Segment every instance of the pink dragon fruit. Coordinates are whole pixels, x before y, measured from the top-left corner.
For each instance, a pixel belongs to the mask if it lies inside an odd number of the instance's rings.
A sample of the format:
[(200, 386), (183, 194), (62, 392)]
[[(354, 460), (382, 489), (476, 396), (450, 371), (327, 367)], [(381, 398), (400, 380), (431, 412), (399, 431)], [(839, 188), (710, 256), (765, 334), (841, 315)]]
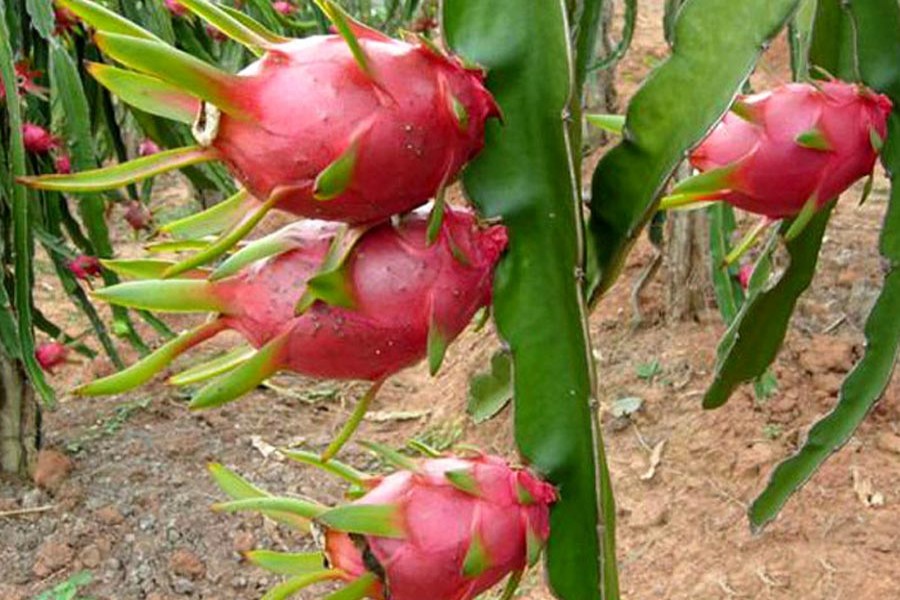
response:
[(242, 71), (239, 102), (250, 118), (236, 118), (222, 113), (209, 149), (226, 162), (255, 198), (264, 199), (279, 194), (277, 207), (300, 216), (368, 224), (411, 209), (429, 200), (482, 146), (485, 119), (497, 114), (495, 104), (481, 82), (481, 73), (464, 69), (455, 61), (435, 54), (429, 49), (366, 32), (359, 39), (371, 62), (370, 69), (379, 75), (375, 81), (361, 72), (347, 44), (337, 35), (311, 37), (286, 43), (273, 49), (270, 56)]
[[(39, 70), (32, 70), (30, 60), (24, 59), (16, 62), (14, 66), (17, 87), (19, 94), (30, 94), (45, 100), (47, 99), (48, 89), (38, 84), (36, 80), (43, 76), (43, 72)], [(2, 84), (2, 78), (0, 78), (0, 101), (4, 100), (6, 95), (5, 88)]]
[[(400, 600), (472, 600), (509, 575), (519, 574), (535, 563), (550, 534), (549, 509), (558, 497), (555, 489), (526, 469), (516, 468), (500, 457), (482, 454), (474, 457), (442, 457), (406, 462), (403, 469), (387, 476), (358, 478), (354, 483), (368, 492), (351, 504), (331, 509), (310, 503), (295, 503), (298, 517), (311, 518), (327, 565), (321, 579), (341, 579), (347, 582), (346, 597)], [(281, 500), (269, 496), (270, 500), (225, 502), (214, 507), (218, 511), (265, 510), (269, 503), (276, 504)], [(212, 474), (227, 492), (234, 489), (225, 483), (245, 482), (219, 465), (211, 465)], [(316, 464), (307, 453), (286, 451), (287, 457)], [(250, 562), (257, 562), (258, 551), (246, 553)], [(348, 527), (352, 513), (361, 515)]]
[(67, 267), (76, 278), (87, 281), (102, 274), (102, 266), (100, 260), (94, 256), (84, 255), (80, 255), (68, 262)]
[[(102, 64), (90, 68), (101, 83), (147, 111), (194, 122), (194, 133), (201, 147), (171, 150), (154, 157), (153, 164), (138, 161), (133, 171), (116, 166), (117, 177), (104, 179), (102, 186), (115, 187), (167, 170), (208, 160), (223, 160), (248, 192), (247, 203), (236, 212), (275, 207), (299, 216), (358, 224), (374, 223), (424, 204), (453, 179), (460, 170), (482, 147), (486, 119), (500, 115), (495, 101), (483, 85), (484, 74), (422, 40), (413, 43), (392, 39), (349, 18), (330, 0), (316, 0), (346, 35), (321, 35), (275, 42), (276, 34), (255, 40), (240, 39), (263, 52), (262, 58), (234, 76), (162, 46), (148, 31), (149, 40), (118, 35), (121, 27), (135, 28), (132, 23), (112, 25), (119, 16), (96, 17), (105, 10), (86, 0), (60, 0), (100, 30), (94, 40), (110, 56), (147, 75), (135, 76)], [(67, 177), (22, 178), (24, 184), (63, 191), (98, 190), (96, 170)], [(204, 3), (203, 15), (233, 31), (239, 25), (227, 14)], [(136, 76), (158, 81), (144, 93), (135, 92)], [(183, 3), (191, 11), (198, 3)]]
[(72, 170), (71, 160), (68, 154), (62, 153), (56, 156), (54, 160), (55, 169), (57, 173), (62, 174), (70, 174)]
[(59, 146), (59, 140), (44, 128), (33, 123), (25, 123), (22, 127), (23, 144), (27, 152), (37, 155), (41, 155), (46, 154)]
[(64, 7), (58, 6), (55, 3), (54, 8), (54, 15), (55, 23), (54, 34), (58, 36), (67, 34), (73, 32), (79, 24), (78, 17), (70, 10)]
[(502, 458), (485, 455), (477, 458), (441, 458), (421, 461), (417, 471), (401, 471), (386, 477), (354, 504), (361, 506), (370, 505), (395, 506), (403, 531), (402, 537), (352, 536), (346, 532), (326, 529), (325, 553), (332, 567), (342, 571), (353, 581), (373, 570), (379, 578), (370, 591), (370, 597), (380, 600), (472, 600), (511, 573), (523, 570), (534, 560), (549, 536), (549, 507), (556, 499), (556, 490), (526, 470), (513, 469)]
[(188, 12), (186, 8), (177, 0), (164, 0), (165, 8), (175, 17), (181, 17), (185, 16)]
[(161, 151), (160, 147), (151, 139), (143, 139), (139, 144), (137, 150), (138, 156), (143, 157), (151, 156), (157, 154)]
[(806, 207), (816, 210), (837, 197), (859, 178), (871, 173), (887, 129), (886, 123), (892, 107), (890, 99), (861, 86), (833, 80), (815, 85), (791, 83), (770, 91), (741, 98), (707, 138), (691, 155), (691, 164), (704, 173), (681, 184), (675, 190), (676, 197), (682, 192), (696, 200), (723, 200), (741, 209), (776, 219), (798, 216)]
[(137, 232), (150, 229), (152, 224), (153, 218), (150, 212), (144, 204), (136, 200), (132, 200), (127, 203), (123, 217), (133, 231)]
[(754, 264), (750, 263), (745, 263), (740, 268), (737, 275), (739, 284), (744, 291), (748, 290), (754, 270)]
[[(343, 231), (337, 224), (304, 220), (260, 241), (231, 257), (254, 256), (257, 248), (277, 248), (278, 255), (246, 265), (235, 275), (207, 280), (197, 278), (130, 282), (95, 292), (96, 297), (113, 303), (156, 310), (212, 310), (220, 316), (158, 351), (172, 357), (228, 328), (240, 332), (259, 352), (229, 376), (239, 388), (213, 383), (199, 393), (192, 406), (211, 406), (233, 399), (281, 369), (313, 377), (378, 381), (428, 356), (434, 371), (448, 343), (462, 331), (477, 310), (490, 302), (493, 269), (508, 241), (503, 226), (479, 227), (472, 212), (447, 209), (435, 242), (428, 244), (428, 217), (419, 210), (406, 216), (396, 225), (388, 222), (367, 230), (349, 249), (338, 266), (328, 269)], [(81, 394), (115, 393), (139, 385), (166, 365), (151, 354), (150, 363), (157, 366), (136, 377), (134, 368), (82, 388)]]
[(284, 0), (278, 0), (274, 2), (273, 1), (272, 6), (275, 11), (284, 16), (290, 16), (297, 12), (297, 7), (291, 3)]
[(53, 341), (40, 344), (35, 350), (35, 358), (42, 369), (47, 372), (52, 374), (55, 368), (67, 361), (69, 351), (68, 347), (61, 343)]

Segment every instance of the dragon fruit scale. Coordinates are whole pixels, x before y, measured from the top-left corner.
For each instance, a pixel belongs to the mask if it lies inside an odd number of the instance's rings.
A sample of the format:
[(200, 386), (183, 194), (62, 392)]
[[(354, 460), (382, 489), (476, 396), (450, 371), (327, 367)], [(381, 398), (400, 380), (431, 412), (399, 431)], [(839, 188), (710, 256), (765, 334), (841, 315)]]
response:
[(805, 210), (815, 211), (838, 196), (857, 180), (872, 172), (887, 129), (887, 119), (893, 106), (888, 98), (860, 85), (832, 80), (813, 84), (797, 83), (787, 84), (766, 92), (742, 97), (690, 157), (691, 164), (702, 173), (677, 185), (674, 194), (697, 200), (723, 200), (741, 209), (775, 219), (796, 217)]
[[(482, 454), (474, 456), (443, 456), (408, 462), (400, 470), (383, 477), (367, 477), (354, 483), (366, 492), (351, 504), (330, 509), (311, 503), (295, 504), (298, 516), (310, 518), (323, 554), (323, 577), (346, 581), (346, 597), (382, 600), (472, 600), (509, 575), (513, 578), (535, 563), (550, 533), (549, 508), (557, 499), (556, 489), (525, 468), (516, 468), (500, 457)], [(257, 510), (277, 505), (290, 506), (290, 500), (271, 498), (260, 501), (238, 499), (214, 506), (219, 511)], [(218, 465), (210, 466), (214, 476), (221, 485), (238, 477)], [(266, 551), (248, 552), (248, 559), (266, 568)], [(302, 462), (317, 463), (301, 453), (288, 451), (286, 456)], [(316, 556), (305, 555), (304, 560), (315, 560)]]
[(199, 145), (136, 160), (132, 167), (116, 166), (116, 176), (98, 180), (97, 170), (70, 177), (52, 176), (21, 179), (24, 184), (63, 191), (94, 191), (118, 186), (168, 170), (209, 160), (222, 160), (247, 191), (247, 203), (237, 211), (277, 208), (304, 217), (358, 224), (375, 223), (422, 205), (437, 194), (482, 147), (486, 120), (499, 115), (498, 107), (483, 84), (483, 71), (469, 68), (425, 41), (409, 42), (393, 39), (352, 20), (330, 0), (316, 0), (342, 33), (289, 39), (247, 28), (245, 16), (240, 20), (205, 0), (184, 0), (179, 3), (258, 53), (261, 58), (233, 76), (163, 44), (157, 37), (88, 0), (59, 0), (64, 5), (100, 30), (94, 39), (107, 55), (134, 69), (130, 71), (97, 63), (90, 68), (99, 81), (126, 100), (149, 112), (191, 122)]
[(301, 221), (247, 247), (241, 252), (255, 256), (256, 248), (278, 247), (279, 254), (244, 265), (235, 275), (211, 279), (193, 278), (129, 282), (94, 292), (97, 297), (116, 304), (166, 311), (213, 311), (218, 317), (166, 345), (134, 367), (106, 379), (94, 382), (79, 390), (84, 394), (116, 393), (142, 384), (180, 353), (227, 328), (238, 332), (259, 351), (223, 379), (212, 382), (195, 396), (194, 407), (209, 406), (232, 400), (280, 369), (313, 377), (378, 381), (428, 356), (439, 364), (445, 346), (462, 331), (477, 310), (490, 302), (493, 269), (507, 243), (506, 230), (501, 226), (480, 227), (472, 212), (447, 207), (436, 241), (428, 243), (428, 217), (422, 210), (411, 213), (395, 224), (389, 222), (367, 229), (348, 245), (336, 267), (328, 268), (345, 230), (336, 224), (318, 221)]

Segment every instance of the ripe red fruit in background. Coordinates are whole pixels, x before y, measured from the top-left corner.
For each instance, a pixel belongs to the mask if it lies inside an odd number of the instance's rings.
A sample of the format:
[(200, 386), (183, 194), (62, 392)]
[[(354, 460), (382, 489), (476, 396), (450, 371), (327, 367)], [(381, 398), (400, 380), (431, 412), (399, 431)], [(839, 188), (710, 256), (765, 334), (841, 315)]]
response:
[(102, 274), (102, 265), (97, 257), (86, 255), (80, 255), (67, 264), (68, 268), (76, 278), (83, 280), (88, 280)]
[(47, 154), (59, 145), (58, 140), (44, 128), (38, 125), (31, 123), (25, 123), (22, 127), (23, 144), (27, 152), (37, 155)]
[(52, 373), (54, 368), (65, 362), (69, 352), (68, 347), (61, 343), (57, 342), (48, 342), (39, 345), (35, 351), (35, 358), (42, 369), (48, 373)]
[(691, 163), (701, 171), (728, 168), (734, 169), (724, 179), (719, 190), (709, 194), (710, 199), (721, 199), (741, 209), (776, 219), (796, 216), (813, 197), (818, 208), (835, 198), (854, 182), (872, 171), (878, 154), (872, 138), (883, 139), (887, 131), (886, 121), (891, 109), (891, 100), (864, 87), (835, 80), (818, 83), (816, 88), (809, 84), (791, 83), (772, 90), (740, 99), (736, 112), (729, 112), (708, 137), (691, 155)]

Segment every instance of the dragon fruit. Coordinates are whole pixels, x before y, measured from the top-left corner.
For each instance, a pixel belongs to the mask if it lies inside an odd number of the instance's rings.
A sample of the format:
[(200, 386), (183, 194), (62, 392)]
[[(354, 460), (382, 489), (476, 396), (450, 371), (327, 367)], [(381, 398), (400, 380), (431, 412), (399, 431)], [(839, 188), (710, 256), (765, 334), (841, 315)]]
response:
[(133, 231), (137, 232), (150, 229), (152, 224), (153, 218), (150, 212), (144, 204), (136, 200), (127, 202), (125, 211), (123, 217)]
[(676, 186), (674, 198), (688, 201), (707, 200), (723, 200), (741, 209), (775, 219), (796, 217), (806, 210), (811, 214), (838, 196), (859, 178), (871, 173), (887, 130), (887, 119), (893, 106), (888, 98), (859, 85), (833, 80), (815, 84), (790, 83), (770, 91), (741, 98), (699, 147), (691, 154), (691, 164), (703, 173)]
[(44, 128), (33, 123), (25, 123), (22, 127), (23, 144), (27, 152), (37, 155), (42, 155), (48, 153), (59, 146), (59, 140)]
[(164, 4), (166, 8), (172, 16), (177, 17), (182, 17), (188, 14), (188, 10), (177, 0), (164, 0)]
[(68, 262), (67, 267), (76, 278), (87, 281), (102, 274), (102, 266), (100, 260), (94, 256), (84, 255), (80, 255)]
[[(163, 311), (213, 310), (219, 317), (162, 348), (140, 365), (80, 389), (83, 394), (117, 393), (143, 383), (175, 356), (225, 329), (235, 329), (259, 351), (220, 382), (213, 381), (194, 398), (194, 407), (209, 406), (232, 400), (278, 371), (286, 370), (312, 377), (379, 381), (427, 356), (435, 371), (448, 343), (462, 331), (477, 310), (490, 302), (493, 269), (507, 243), (506, 230), (501, 226), (480, 227), (471, 212), (447, 207), (437, 238), (428, 244), (428, 217), (420, 210), (407, 215), (396, 225), (389, 222), (368, 229), (357, 239), (335, 223), (303, 220), (252, 244), (224, 263), (220, 269), (228, 269), (232, 262), (266, 249), (270, 257), (243, 266), (236, 274), (223, 277), (213, 274), (212, 280), (197, 278), (129, 282), (94, 292), (98, 298), (117, 304)], [(347, 251), (334, 252), (349, 235)]]
[(64, 153), (60, 153), (55, 157), (54, 162), (55, 169), (57, 173), (62, 174), (69, 174), (72, 172), (72, 168), (71, 159), (69, 155)]
[(61, 343), (53, 341), (40, 344), (35, 350), (34, 355), (40, 367), (45, 371), (52, 374), (56, 367), (66, 362), (69, 351), (68, 347)]
[(115, 169), (116, 176), (97, 181), (97, 172), (20, 179), (31, 186), (67, 191), (109, 189), (171, 169), (210, 160), (222, 160), (249, 192), (239, 214), (276, 207), (299, 216), (358, 224), (375, 223), (424, 204), (452, 180), (469, 159), (482, 148), (486, 120), (500, 115), (496, 104), (483, 84), (483, 71), (465, 67), (459, 59), (445, 55), (428, 41), (408, 42), (392, 39), (351, 19), (330, 0), (316, 0), (342, 33), (289, 40), (247, 24), (205, 0), (181, 0), (181, 4), (263, 55), (237, 75), (227, 74), (163, 44), (157, 37), (88, 0), (60, 0), (63, 4), (99, 29), (95, 41), (106, 54), (135, 69), (129, 72), (102, 64), (89, 67), (101, 83), (146, 111), (194, 123), (194, 132), (200, 146), (169, 151)]
[(287, 1), (283, 0), (278, 0), (274, 2), (273, 1), (272, 6), (275, 11), (284, 16), (290, 16), (297, 12), (297, 7)]
[[(36, 80), (43, 76), (43, 72), (39, 70), (32, 70), (30, 61), (26, 59), (16, 61), (14, 68), (18, 92), (21, 94), (30, 94), (45, 100), (47, 99), (48, 89), (38, 84)], [(5, 88), (2, 84), (2, 78), (0, 78), (0, 101), (4, 101), (6, 94)]]
[(138, 156), (143, 157), (151, 156), (157, 154), (161, 151), (160, 147), (151, 139), (143, 139), (139, 144), (137, 150)]
[[(499, 457), (481, 454), (473, 457), (446, 456), (417, 461), (406, 461), (405, 468), (385, 477), (350, 479), (366, 493), (350, 505), (331, 509), (310, 503), (294, 503), (299, 517), (311, 518), (322, 548), (326, 566), (322, 578), (347, 580), (346, 597), (403, 600), (472, 600), (511, 574), (514, 583), (527, 566), (535, 563), (550, 533), (549, 509), (557, 497), (556, 490), (526, 469), (515, 468)], [(221, 511), (264, 509), (285, 499), (270, 498), (262, 501), (239, 499), (213, 507)], [(212, 472), (225, 491), (238, 477), (218, 465), (211, 465)], [(265, 567), (264, 552), (248, 552), (248, 559)], [(316, 463), (303, 453), (286, 452), (291, 459)], [(352, 513), (364, 515), (361, 519), (348, 519)], [(305, 555), (310, 562), (317, 557)]]

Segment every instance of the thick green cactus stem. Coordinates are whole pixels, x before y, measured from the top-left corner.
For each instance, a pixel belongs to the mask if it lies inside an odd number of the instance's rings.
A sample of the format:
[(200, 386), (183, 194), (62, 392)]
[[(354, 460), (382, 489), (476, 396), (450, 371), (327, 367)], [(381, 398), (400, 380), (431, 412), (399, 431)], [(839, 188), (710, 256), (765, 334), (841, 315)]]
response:
[(191, 146), (162, 152), (114, 166), (65, 175), (59, 174), (23, 177), (16, 179), (19, 183), (33, 188), (64, 192), (96, 192), (109, 190), (125, 186), (175, 169), (210, 161), (216, 158), (216, 151), (196, 146)]
[(230, 38), (246, 47), (259, 57), (270, 47), (271, 43), (266, 36), (261, 36), (258, 32), (258, 28), (247, 27), (243, 21), (235, 18), (220, 7), (205, 0), (179, 0), (180, 4), (204, 20)]
[(192, 125), (200, 109), (200, 102), (194, 97), (185, 93), (178, 88), (155, 77), (119, 68), (101, 63), (87, 62), (86, 70), (102, 85), (119, 98), (126, 103), (148, 113)]
[(197, 267), (211, 262), (225, 253), (236, 245), (249, 234), (256, 225), (263, 219), (279, 200), (279, 196), (273, 195), (266, 202), (247, 213), (242, 221), (225, 234), (221, 236), (202, 250), (174, 265), (163, 274), (164, 279), (174, 277)]
[(172, 280), (166, 281), (142, 280), (123, 283), (93, 291), (92, 295), (98, 299), (116, 305), (162, 312), (224, 312), (227, 307), (224, 302), (215, 296), (212, 285), (208, 281), (200, 280)]
[(190, 385), (203, 382), (233, 370), (245, 362), (255, 354), (256, 350), (249, 345), (245, 345), (230, 351), (209, 361), (194, 366), (171, 377), (167, 382), (172, 385), (179, 386)]
[(241, 189), (232, 196), (225, 200), (204, 211), (167, 223), (160, 227), (160, 231), (181, 239), (195, 239), (210, 235), (218, 234), (232, 227), (239, 222), (245, 213), (255, 201), (250, 198), (249, 192), (245, 189)]
[(61, 7), (69, 10), (86, 23), (98, 31), (114, 33), (149, 40), (163, 42), (156, 35), (142, 28), (112, 11), (94, 2), (87, 0), (57, 0), (57, 4)]
[(174, 359), (184, 352), (216, 335), (224, 329), (224, 324), (217, 320), (205, 324), (181, 335), (163, 345), (158, 349), (130, 367), (113, 375), (91, 382), (75, 389), (73, 393), (83, 396), (95, 396), (117, 394), (139, 387), (148, 381), (171, 364)]
[(330, 529), (357, 534), (400, 539), (406, 536), (405, 528), (400, 507), (393, 504), (347, 504), (330, 509), (316, 516), (315, 520)]
[(323, 463), (329, 462), (343, 447), (352, 436), (358, 428), (368, 410), (371, 403), (384, 383), (385, 379), (381, 379), (372, 384), (358, 402), (352, 414), (342, 427), (338, 434), (322, 454), (321, 459)]
[(342, 571), (330, 569), (323, 569), (321, 568), (317, 571), (293, 577), (272, 588), (263, 596), (261, 600), (283, 600), (295, 594), (305, 588), (316, 583), (333, 580), (343, 579), (344, 575)]
[(280, 368), (285, 348), (289, 339), (289, 332), (273, 338), (252, 356), (237, 368), (202, 388), (191, 401), (189, 407), (193, 409), (204, 409), (218, 406), (230, 402), (251, 391), (277, 372)]
[(216, 68), (184, 52), (160, 42), (109, 33), (97, 33), (94, 38), (96, 45), (107, 55), (119, 62), (139, 71), (152, 75), (214, 105), (223, 111), (235, 117), (247, 117), (246, 111), (234, 100), (234, 91), (240, 87), (240, 79)]
[(288, 553), (263, 550), (254, 550), (243, 553), (244, 558), (249, 562), (268, 571), (284, 575), (302, 575), (316, 573), (322, 570), (325, 563), (325, 555), (321, 552)]

